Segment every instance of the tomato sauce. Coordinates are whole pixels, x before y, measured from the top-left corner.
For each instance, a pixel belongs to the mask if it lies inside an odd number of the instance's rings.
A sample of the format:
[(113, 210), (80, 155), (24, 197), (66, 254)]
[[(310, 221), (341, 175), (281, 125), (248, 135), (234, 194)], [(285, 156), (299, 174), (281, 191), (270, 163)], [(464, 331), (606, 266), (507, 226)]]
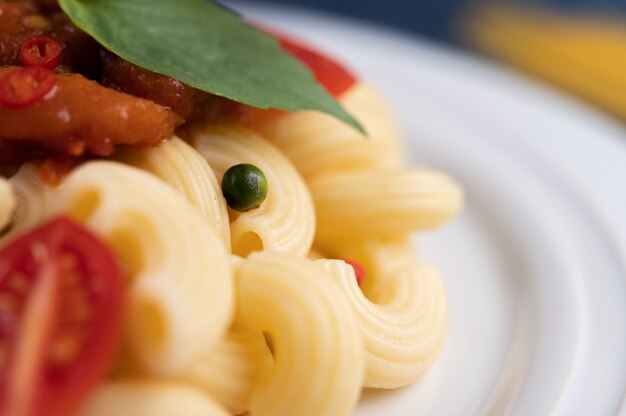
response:
[[(57, 86), (43, 101), (29, 108), (12, 109), (4, 108), (0, 110), (0, 140), (20, 140), (36, 144), (61, 154), (79, 156), (87, 152), (100, 156), (108, 156), (113, 153), (115, 144), (125, 144), (144, 147), (156, 144), (172, 135), (176, 127), (185, 121), (175, 113), (153, 102), (109, 89), (78, 74), (58, 74)], [(5, 67), (0, 69), (0, 77), (16, 68)]]
[(39, 178), (45, 183), (50, 186), (59, 186), (66, 177), (70, 174), (72, 170), (86, 160), (83, 158), (58, 156), (56, 157), (49, 157), (42, 163), (39, 169)]
[[(253, 122), (258, 118), (278, 117), (285, 113), (278, 110), (259, 110), (200, 91), (171, 78), (139, 67), (107, 51), (74, 25), (60, 9), (56, 0), (0, 0), (0, 77), (11, 71), (11, 67), (28, 66), (32, 62), (24, 62), (24, 51), (31, 39), (48, 39), (48, 44), (61, 48), (60, 60), (52, 66), (57, 78), (55, 90), (43, 98), (35, 96), (16, 102), (15, 97), (3, 100), (0, 96), (0, 165), (16, 165), (25, 155), (62, 156), (79, 157), (83, 155), (110, 156), (119, 144), (141, 147), (151, 146), (171, 136), (177, 127), (201, 117), (210, 120), (219, 117), (235, 118), (244, 123)], [(275, 34), (283, 48), (307, 65), (320, 83), (333, 95), (338, 97), (354, 85), (356, 78), (346, 69), (331, 59), (286, 37)], [(27, 85), (18, 81), (12, 85)]]
[(24, 25), (24, 19), (28, 16), (37, 14), (38, 10), (35, 1), (5, 2), (0, 1), (0, 65), (20, 65), (20, 48), (23, 41), (37, 32), (35, 30), (31, 30)]
[(101, 51), (102, 65), (102, 83), (111, 88), (153, 101), (172, 110), (187, 120), (198, 118), (203, 111), (205, 105), (210, 103), (212, 96), (199, 90), (193, 88), (174, 79), (141, 68), (107, 51)]
[(66, 72), (77, 72), (94, 79), (99, 76), (99, 46), (91, 37), (77, 28), (64, 13), (53, 7), (48, 3), (29, 0), (12, 1), (8, 2), (0, 0), (0, 66), (21, 66), (20, 48), (26, 39), (33, 36), (47, 35), (61, 44), (63, 49), (59, 71)]
[[(51, 155), (80, 156), (84, 154), (107, 156), (112, 154), (116, 145), (121, 144), (142, 147), (154, 145), (171, 136), (176, 128), (186, 122), (198, 118), (208, 106), (215, 106), (221, 99), (195, 89), (169, 77), (157, 74), (136, 66), (108, 52), (73, 24), (54, 1), (19, 0), (15, 1), (0, 1), (0, 77), (25, 64), (20, 53), (23, 43), (36, 36), (46, 36), (58, 43), (62, 49), (59, 63), (54, 69), (57, 74), (57, 85), (51, 94), (25, 108), (13, 108), (9, 105), (0, 105), (0, 163), (19, 162), (15, 159), (7, 161), (12, 155), (40, 153)], [(27, 143), (27, 152), (21, 144), (18, 150), (12, 150), (16, 143)]]

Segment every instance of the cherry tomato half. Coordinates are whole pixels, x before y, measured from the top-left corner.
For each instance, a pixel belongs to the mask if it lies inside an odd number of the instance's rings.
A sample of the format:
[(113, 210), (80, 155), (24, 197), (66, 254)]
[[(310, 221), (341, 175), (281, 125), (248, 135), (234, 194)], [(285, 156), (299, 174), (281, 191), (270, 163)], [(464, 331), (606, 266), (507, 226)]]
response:
[(122, 319), (123, 283), (120, 269), (111, 251), (94, 235), (65, 217), (61, 217), (19, 238), (0, 251), (0, 416), (66, 416), (72, 413), (110, 367), (119, 345)]

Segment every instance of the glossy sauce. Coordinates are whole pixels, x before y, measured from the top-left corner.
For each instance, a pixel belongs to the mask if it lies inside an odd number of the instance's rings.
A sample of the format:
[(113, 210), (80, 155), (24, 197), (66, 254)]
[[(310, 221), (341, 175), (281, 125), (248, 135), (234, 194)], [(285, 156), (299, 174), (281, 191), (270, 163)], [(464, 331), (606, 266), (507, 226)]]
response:
[(77, 72), (95, 80), (100, 74), (98, 55), (100, 48), (93, 39), (73, 25), (68, 17), (50, 3), (27, 0), (8, 2), (0, 0), (0, 66), (21, 66), (20, 51), (21, 45), (28, 37), (42, 35), (49, 36), (59, 42), (63, 48), (59, 72)]
[(89, 153), (99, 156), (109, 156), (118, 144), (144, 147), (156, 144), (172, 135), (175, 128), (206, 113), (211, 113), (212, 107), (220, 107), (222, 99), (197, 90), (169, 77), (148, 71), (121, 59), (107, 51), (74, 25), (53, 0), (38, 1), (32, 0), (0, 1), (0, 77), (15, 67), (21, 65), (20, 48), (23, 42), (31, 36), (47, 36), (55, 40), (62, 46), (61, 60), (57, 69), (58, 87), (43, 101), (31, 107), (19, 110), (0, 106), (0, 148), (5, 155), (0, 155), (0, 163), (18, 162), (27, 154), (78, 156)]
[[(100, 156), (108, 156), (113, 153), (115, 144), (125, 144), (144, 147), (156, 144), (172, 135), (175, 128), (185, 121), (172, 111), (153, 102), (109, 89), (78, 74), (59, 74), (57, 86), (43, 101), (30, 108), (20, 109), (0, 108), (0, 140), (16, 140), (29, 142), (65, 155), (79, 156), (87, 152)], [(5, 67), (0, 69), (0, 77), (15, 68)]]
[(70, 174), (73, 169), (86, 160), (84, 158), (68, 157), (49, 157), (39, 166), (39, 178), (45, 183), (50, 186), (59, 186), (65, 178)]
[(141, 68), (107, 51), (101, 51), (102, 66), (102, 84), (111, 88), (153, 101), (172, 110), (187, 120), (196, 119), (203, 111), (203, 106), (209, 102), (212, 97), (208, 94), (193, 88), (174, 79)]

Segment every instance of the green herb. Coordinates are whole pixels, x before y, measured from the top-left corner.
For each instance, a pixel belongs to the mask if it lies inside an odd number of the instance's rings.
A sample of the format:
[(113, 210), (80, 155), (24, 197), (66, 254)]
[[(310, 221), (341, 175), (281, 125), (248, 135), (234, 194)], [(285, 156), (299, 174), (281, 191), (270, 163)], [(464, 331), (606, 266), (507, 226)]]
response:
[(363, 132), (361, 125), (336, 102), (315, 80), (306, 67), (286, 53), (281, 50), (276, 40), (244, 22), (234, 13), (212, 2), (204, 0), (59, 0), (61, 7), (74, 23), (106, 48), (128, 61), (154, 72), (169, 76), (198, 89), (259, 108), (276, 108), (289, 111), (314, 110), (330, 114)]

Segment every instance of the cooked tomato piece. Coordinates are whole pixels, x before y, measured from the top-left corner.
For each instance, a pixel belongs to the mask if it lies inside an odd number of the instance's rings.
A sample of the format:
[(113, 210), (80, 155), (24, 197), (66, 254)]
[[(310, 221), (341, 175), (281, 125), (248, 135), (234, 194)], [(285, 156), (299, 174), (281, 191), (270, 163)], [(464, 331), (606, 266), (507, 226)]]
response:
[[(173, 112), (153, 102), (121, 93), (105, 87), (76, 74), (58, 74), (56, 88), (35, 106), (29, 108), (15, 109), (0, 107), (0, 140), (25, 141), (56, 152), (63, 155), (78, 156), (86, 152), (101, 156), (109, 156), (117, 143), (143, 147), (154, 145), (171, 136), (175, 128), (184, 121)], [(0, 77), (16, 69), (11, 67), (2, 67), (0, 71)]]
[(111, 251), (94, 235), (65, 217), (61, 217), (35, 230), (11, 243), (0, 251), (0, 416), (67, 416), (73, 412), (110, 367), (119, 345), (122, 319), (123, 293), (123, 282), (120, 269)]

